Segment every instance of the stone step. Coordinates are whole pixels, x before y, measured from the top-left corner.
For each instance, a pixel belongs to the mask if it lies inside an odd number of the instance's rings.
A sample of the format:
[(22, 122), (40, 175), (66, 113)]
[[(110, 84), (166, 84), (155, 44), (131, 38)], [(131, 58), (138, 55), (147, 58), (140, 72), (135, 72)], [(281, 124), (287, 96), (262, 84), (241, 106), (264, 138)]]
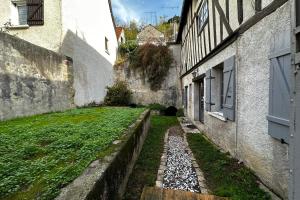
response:
[(213, 196), (215, 195), (202, 194), (189, 192), (177, 190), (164, 189), (156, 187), (145, 187), (141, 196), (141, 200), (228, 200), (228, 198)]

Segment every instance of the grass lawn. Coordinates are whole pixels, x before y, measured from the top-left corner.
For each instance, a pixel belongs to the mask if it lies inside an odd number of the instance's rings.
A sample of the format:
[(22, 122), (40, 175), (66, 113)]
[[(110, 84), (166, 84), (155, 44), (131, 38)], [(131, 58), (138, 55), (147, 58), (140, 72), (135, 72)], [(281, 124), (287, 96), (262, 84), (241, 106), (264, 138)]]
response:
[(144, 186), (154, 186), (155, 184), (158, 168), (159, 170), (160, 161), (163, 150), (165, 133), (170, 126), (178, 125), (178, 121), (176, 117), (156, 116), (151, 116), (151, 126), (148, 137), (146, 139), (143, 148), (130, 177), (124, 197), (124, 199), (133, 200), (139, 200)]
[(233, 200), (269, 200), (270, 198), (269, 194), (266, 193), (260, 189), (256, 181), (257, 179), (249, 169), (242, 165), (238, 164), (237, 160), (228, 157), (228, 155), (221, 152), (200, 134), (188, 134), (187, 137), (190, 147), (193, 152), (196, 159), (200, 167), (204, 172), (208, 187), (211, 189), (214, 194), (220, 196), (225, 197), (229, 197)]
[(104, 107), (100, 108), (76, 109), (61, 113), (55, 113), (17, 119), (8, 121), (0, 122), (0, 199), (14, 200), (19, 199), (25, 200), (40, 199), (53, 199), (58, 195), (61, 188), (65, 186), (81, 174), (86, 167), (93, 161), (103, 156), (103, 151), (107, 150), (114, 140), (118, 139), (121, 135), (140, 115), (145, 109), (120, 108), (112, 107)]

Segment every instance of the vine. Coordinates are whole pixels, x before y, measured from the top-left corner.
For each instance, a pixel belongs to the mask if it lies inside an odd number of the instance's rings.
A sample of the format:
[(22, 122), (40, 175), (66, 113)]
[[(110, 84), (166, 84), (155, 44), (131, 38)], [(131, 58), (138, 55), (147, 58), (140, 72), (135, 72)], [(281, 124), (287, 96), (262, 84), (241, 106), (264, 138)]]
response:
[(131, 53), (129, 55), (129, 62), (130, 60), (129, 68), (137, 71), (141, 72), (142, 78), (147, 79), (150, 85), (150, 90), (156, 91), (160, 89), (163, 82), (168, 74), (170, 68), (171, 68), (173, 61), (173, 57), (171, 52), (167, 46), (161, 46), (163, 45), (158, 46), (151, 44), (146, 44), (141, 46), (140, 46)]

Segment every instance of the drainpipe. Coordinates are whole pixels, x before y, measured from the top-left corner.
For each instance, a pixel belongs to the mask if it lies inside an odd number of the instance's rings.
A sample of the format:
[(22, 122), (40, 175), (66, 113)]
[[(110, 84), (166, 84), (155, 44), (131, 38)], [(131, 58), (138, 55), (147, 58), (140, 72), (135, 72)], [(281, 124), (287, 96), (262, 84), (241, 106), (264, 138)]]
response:
[(238, 82), (239, 64), (239, 50), (238, 45), (240, 38), (238, 37), (236, 41), (236, 59), (235, 72), (236, 70), (235, 76), (236, 84), (235, 82), (236, 92), (236, 96), (235, 101), (236, 111), (235, 109), (236, 115), (236, 126), (235, 143), (235, 157), (239, 158), (238, 157), (238, 135), (239, 121), (238, 110), (239, 112), (238, 102), (239, 94), (237, 84), (238, 86)]

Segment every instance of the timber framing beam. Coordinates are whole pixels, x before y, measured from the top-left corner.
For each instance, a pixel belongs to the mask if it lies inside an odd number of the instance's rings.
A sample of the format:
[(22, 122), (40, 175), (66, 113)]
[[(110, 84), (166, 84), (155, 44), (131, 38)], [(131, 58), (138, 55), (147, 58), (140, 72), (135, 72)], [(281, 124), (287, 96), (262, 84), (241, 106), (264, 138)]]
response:
[(215, 56), (216, 55), (234, 42), (236, 41), (239, 36), (248, 30), (264, 18), (269, 15), (276, 11), (276, 10), (290, 0), (274, 0), (274, 1), (262, 10), (258, 12), (252, 17), (242, 24), (238, 29), (234, 31), (224, 40), (218, 45), (210, 52), (194, 66), (181, 75), (181, 79), (182, 78), (190, 73), (208, 60)]

